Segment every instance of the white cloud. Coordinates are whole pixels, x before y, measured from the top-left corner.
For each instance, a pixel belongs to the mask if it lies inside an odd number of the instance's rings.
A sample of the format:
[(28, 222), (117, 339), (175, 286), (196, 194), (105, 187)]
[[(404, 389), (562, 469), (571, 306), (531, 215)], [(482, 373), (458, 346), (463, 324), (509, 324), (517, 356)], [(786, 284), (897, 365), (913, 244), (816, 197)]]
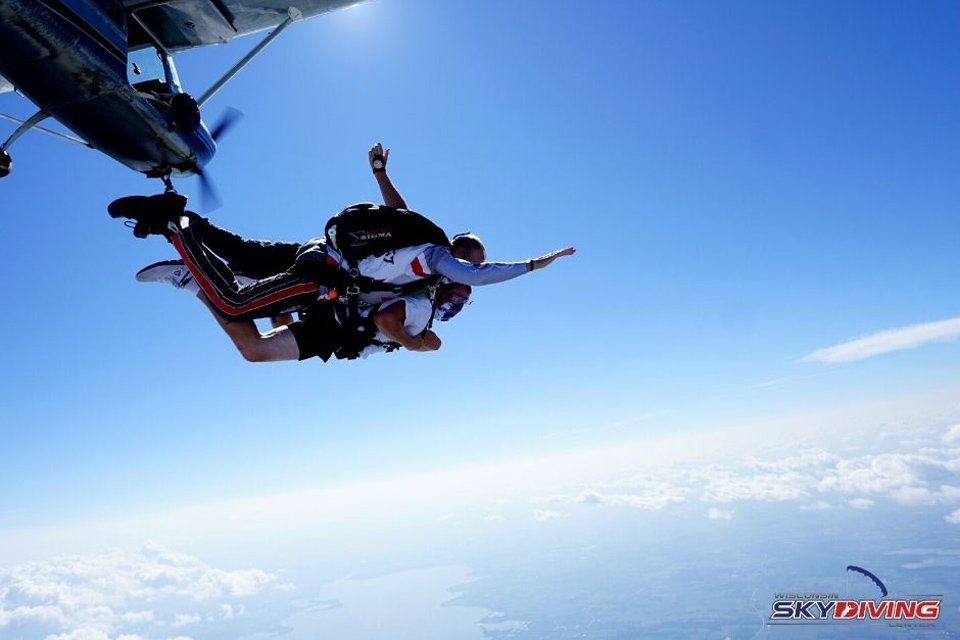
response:
[(833, 505), (826, 501), (820, 500), (810, 504), (801, 505), (798, 509), (805, 511), (820, 511), (832, 509)]
[[(701, 498), (708, 502), (727, 503), (744, 500), (777, 502), (799, 500), (819, 496), (839, 495), (845, 497), (848, 505), (855, 509), (865, 510), (874, 505), (876, 496), (886, 497), (901, 504), (914, 505), (933, 505), (960, 502), (960, 450), (922, 448), (912, 453), (880, 453), (844, 458), (823, 450), (814, 450), (800, 455), (766, 461), (751, 460), (746, 463), (734, 463), (723, 466), (713, 465), (690, 476), (703, 484)], [(819, 499), (800, 507), (803, 511), (833, 508), (829, 500)]]
[(942, 442), (947, 445), (954, 446), (960, 446), (960, 424), (957, 424), (948, 429), (948, 430), (942, 437)]
[(800, 472), (813, 471), (826, 468), (833, 465), (842, 458), (836, 454), (819, 448), (810, 448), (798, 454), (775, 460), (751, 460), (749, 466), (759, 471), (781, 474), (792, 472)]
[(492, 514), (484, 517), (484, 521), (491, 522), (497, 522), (506, 520), (503, 515), (497, 514)]
[[(811, 447), (783, 457), (758, 458), (755, 454), (744, 459), (729, 455), (726, 461), (693, 468), (676, 466), (647, 474), (642, 473), (584, 487), (572, 493), (554, 494), (545, 501), (599, 506), (620, 505), (656, 510), (686, 501), (690, 495), (698, 496), (701, 501), (723, 505), (741, 501), (768, 502), (801, 502), (799, 509), (805, 511), (826, 510), (842, 505), (858, 510), (871, 509), (880, 497), (904, 505), (927, 506), (960, 502), (960, 449), (942, 446), (941, 441), (951, 443), (960, 429), (951, 428), (944, 437), (942, 428), (932, 425), (920, 428), (910, 423), (885, 423), (870, 430), (876, 437), (870, 444), (896, 449), (861, 455), (844, 456), (821, 447)], [(904, 433), (912, 434), (917, 437), (908, 444)], [(879, 437), (889, 431), (892, 437)], [(831, 436), (836, 443), (843, 442)]]
[(556, 494), (543, 499), (544, 502), (601, 506), (624, 506), (648, 510), (659, 510), (671, 504), (685, 501), (687, 489), (661, 481), (639, 480), (635, 478), (617, 480), (603, 485), (605, 487), (628, 487), (636, 491), (629, 493), (620, 491), (614, 492), (603, 492), (594, 488), (584, 489), (574, 494)]
[(909, 505), (932, 505), (950, 503), (960, 501), (960, 487), (948, 485), (943, 485), (937, 489), (933, 490), (926, 487), (921, 487), (907, 486), (901, 487), (891, 493), (891, 497), (898, 502)]
[(960, 524), (960, 509), (958, 509), (953, 511), (944, 517), (947, 522), (953, 524)]
[(199, 613), (195, 613), (191, 614), (175, 614), (172, 625), (174, 628), (178, 628), (198, 623), (202, 619)]
[(938, 488), (930, 489), (939, 481), (948, 479), (957, 480), (957, 474), (960, 469), (960, 457), (947, 451), (923, 450), (917, 453), (884, 453), (841, 460), (821, 477), (817, 484), (818, 490), (848, 494), (884, 494), (901, 504), (937, 504), (960, 500), (960, 487), (942, 483)]
[(143, 629), (159, 630), (165, 626), (178, 627), (200, 623), (206, 617), (211, 620), (222, 620), (234, 616), (233, 604), (225, 601), (254, 595), (276, 579), (274, 575), (258, 570), (227, 571), (215, 568), (190, 555), (173, 552), (154, 544), (148, 544), (136, 554), (118, 549), (88, 556), (63, 556), (40, 562), (31, 562), (0, 569), (0, 636), (5, 629), (19, 637), (33, 637), (51, 640), (107, 640), (111, 638), (135, 640)]
[(772, 501), (776, 502), (802, 499), (809, 496), (808, 490), (803, 487), (803, 477), (796, 473), (743, 475), (730, 471), (718, 471), (708, 479), (703, 491), (703, 500), (724, 503), (741, 500)]
[(105, 633), (101, 631), (84, 629), (73, 632), (47, 636), (45, 640), (110, 640), (110, 637)]
[(692, 475), (694, 479), (703, 483), (701, 497), (704, 501), (726, 503), (742, 500), (781, 502), (807, 499), (817, 492), (813, 479), (820, 476), (840, 460), (838, 455), (815, 447), (780, 459), (764, 460), (753, 458), (726, 465), (712, 465)]
[(681, 489), (667, 484), (661, 484), (661, 486), (638, 494), (624, 493), (600, 493), (594, 490), (584, 490), (572, 498), (560, 496), (555, 499), (565, 502), (594, 505), (627, 506), (640, 509), (659, 510), (673, 503), (683, 502), (685, 498)]
[(881, 493), (891, 491), (918, 482), (910, 470), (909, 462), (901, 454), (883, 454), (875, 456), (867, 456), (839, 461), (834, 468), (827, 471), (817, 485), (823, 491), (834, 491), (842, 493)]
[(535, 520), (543, 522), (551, 520), (560, 517), (561, 513), (554, 511), (536, 509), (533, 516)]
[(854, 339), (829, 347), (818, 350), (802, 358), (800, 361), (834, 363), (849, 362), (891, 352), (913, 348), (929, 343), (953, 340), (960, 336), (960, 317), (947, 320), (914, 325), (882, 331)]
[(717, 508), (709, 508), (706, 513), (706, 518), (714, 520), (731, 520), (733, 516), (733, 512), (729, 510), (724, 510)]

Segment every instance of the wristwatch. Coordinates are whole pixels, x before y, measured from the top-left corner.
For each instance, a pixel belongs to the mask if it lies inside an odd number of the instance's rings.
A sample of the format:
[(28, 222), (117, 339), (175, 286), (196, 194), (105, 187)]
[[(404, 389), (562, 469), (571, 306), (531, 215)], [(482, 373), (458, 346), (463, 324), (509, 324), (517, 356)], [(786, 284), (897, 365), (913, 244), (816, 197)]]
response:
[(382, 155), (376, 154), (378, 155), (374, 155), (371, 165), (374, 173), (381, 172), (385, 172), (385, 163), (384, 159)]

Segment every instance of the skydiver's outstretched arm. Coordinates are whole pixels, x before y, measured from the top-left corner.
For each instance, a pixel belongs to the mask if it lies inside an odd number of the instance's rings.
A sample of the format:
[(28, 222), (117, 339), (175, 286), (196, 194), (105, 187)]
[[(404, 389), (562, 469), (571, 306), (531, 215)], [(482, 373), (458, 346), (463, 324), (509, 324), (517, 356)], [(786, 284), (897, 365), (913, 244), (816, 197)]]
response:
[[(383, 200), (385, 205), (396, 208), (407, 209), (407, 205), (403, 198), (394, 186), (386, 171), (386, 166), (389, 154), (389, 149), (384, 150), (381, 143), (379, 142), (372, 147), (368, 153), (368, 158), (382, 195)], [(382, 163), (378, 169), (376, 163), (378, 160)]]
[(404, 325), (406, 320), (406, 301), (400, 300), (376, 312), (374, 316), (374, 322), (378, 329), (392, 340), (398, 343), (407, 349), (413, 351), (431, 351), (438, 350), (441, 345), (440, 339), (436, 334), (429, 330), (418, 336), (412, 336), (406, 332)]
[(576, 250), (570, 247), (552, 252), (543, 256), (522, 262), (484, 262), (475, 264), (453, 257), (447, 249), (438, 247), (427, 251), (427, 260), (431, 269), (455, 282), (472, 286), (482, 286), (506, 281), (538, 269), (543, 269), (560, 257), (573, 255)]

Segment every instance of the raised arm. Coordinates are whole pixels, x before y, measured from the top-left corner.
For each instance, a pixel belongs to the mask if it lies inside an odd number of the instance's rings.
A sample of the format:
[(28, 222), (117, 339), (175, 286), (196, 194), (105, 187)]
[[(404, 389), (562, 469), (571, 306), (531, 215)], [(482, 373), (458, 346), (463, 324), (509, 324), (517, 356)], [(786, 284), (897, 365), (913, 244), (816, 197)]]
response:
[(406, 332), (404, 325), (406, 320), (406, 302), (400, 300), (376, 312), (374, 316), (374, 323), (381, 332), (405, 348), (412, 351), (431, 351), (439, 349), (441, 345), (439, 337), (429, 329), (419, 336), (412, 336)]
[(386, 166), (389, 154), (389, 149), (384, 150), (381, 143), (379, 142), (372, 147), (368, 153), (368, 157), (372, 170), (381, 192), (384, 204), (391, 207), (406, 209), (408, 208), (403, 198), (392, 183), (386, 171)]
[(430, 250), (426, 257), (431, 269), (455, 282), (472, 286), (480, 286), (498, 283), (512, 279), (535, 270), (544, 268), (560, 257), (572, 255), (576, 252), (572, 247), (552, 252), (543, 256), (522, 262), (484, 262), (475, 264), (453, 257), (447, 249), (438, 247)]

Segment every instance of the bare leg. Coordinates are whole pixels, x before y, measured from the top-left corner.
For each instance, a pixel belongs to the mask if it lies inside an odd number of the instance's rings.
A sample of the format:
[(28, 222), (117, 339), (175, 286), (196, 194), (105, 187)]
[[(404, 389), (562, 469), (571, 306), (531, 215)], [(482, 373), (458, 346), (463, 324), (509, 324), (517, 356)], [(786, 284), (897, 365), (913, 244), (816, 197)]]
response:
[(265, 334), (260, 333), (253, 320), (241, 321), (230, 321), (223, 318), (211, 308), (210, 304), (203, 292), (198, 292), (197, 296), (210, 310), (213, 316), (247, 362), (257, 362), (299, 360), (299, 349), (292, 332), (285, 326), (278, 327)]

